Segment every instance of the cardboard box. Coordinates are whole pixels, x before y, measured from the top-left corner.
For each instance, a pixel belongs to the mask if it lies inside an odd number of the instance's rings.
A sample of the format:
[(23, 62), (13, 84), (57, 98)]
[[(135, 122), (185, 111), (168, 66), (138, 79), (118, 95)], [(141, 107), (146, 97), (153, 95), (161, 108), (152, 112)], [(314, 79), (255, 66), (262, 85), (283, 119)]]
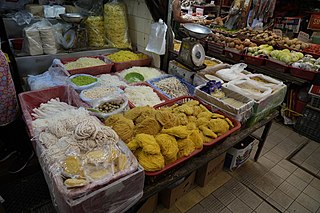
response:
[(197, 171), (194, 171), (188, 176), (184, 178), (170, 186), (166, 189), (162, 190), (159, 194), (159, 199), (163, 205), (167, 208), (169, 208), (182, 196), (189, 191), (195, 180), (196, 172)]
[(231, 170), (234, 170), (242, 165), (249, 159), (251, 152), (253, 148), (253, 143), (254, 139), (250, 137), (248, 137), (233, 147), (229, 149), (226, 155), (224, 166), (227, 168)]
[(219, 173), (223, 170), (224, 160), (225, 162), (225, 157), (226, 153), (224, 153), (212, 160), (197, 170), (196, 181), (197, 184), (202, 187), (204, 186), (211, 180)]
[(137, 210), (137, 213), (153, 213), (155, 210), (157, 206), (158, 202), (158, 193), (154, 195), (145, 201), (141, 207)]

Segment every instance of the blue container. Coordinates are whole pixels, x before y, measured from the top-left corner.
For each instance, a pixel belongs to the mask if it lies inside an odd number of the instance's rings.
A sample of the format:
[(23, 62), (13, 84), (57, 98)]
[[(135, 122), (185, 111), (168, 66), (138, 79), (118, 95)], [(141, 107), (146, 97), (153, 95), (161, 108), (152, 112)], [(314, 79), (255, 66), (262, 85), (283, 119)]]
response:
[(169, 99), (173, 99), (175, 97), (172, 97), (168, 94), (166, 93), (156, 86), (155, 87), (155, 83), (160, 81), (160, 80), (168, 78), (173, 77), (177, 78), (179, 81), (187, 87), (189, 95), (194, 95), (195, 87), (186, 81), (185, 80), (173, 75), (165, 75), (160, 77), (148, 80), (147, 83), (151, 85), (150, 86), (157, 90), (162, 94), (169, 98)]

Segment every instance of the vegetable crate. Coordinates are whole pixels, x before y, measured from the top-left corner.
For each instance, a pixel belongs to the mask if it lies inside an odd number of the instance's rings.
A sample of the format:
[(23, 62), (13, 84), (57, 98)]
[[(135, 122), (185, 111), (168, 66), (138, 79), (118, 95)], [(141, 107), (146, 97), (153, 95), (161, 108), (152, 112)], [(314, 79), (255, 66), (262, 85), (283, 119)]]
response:
[(246, 55), (244, 55), (244, 61), (245, 63), (257, 66), (261, 66), (265, 65), (266, 61), (265, 58), (261, 57), (257, 57)]
[(87, 103), (82, 102), (79, 96), (75, 90), (70, 87), (66, 86), (58, 86), (50, 88), (41, 90), (40, 90), (24, 92), (19, 94), (18, 96), (22, 111), (24, 120), (27, 126), (28, 130), (29, 137), (33, 139), (34, 135), (32, 124), (33, 119), (34, 120), (31, 114), (32, 114), (33, 109), (39, 107), (41, 103), (45, 103), (52, 99), (53, 98), (59, 98), (61, 102), (62, 101), (74, 106), (81, 107), (79, 106), (88, 107)]
[(320, 86), (312, 85), (308, 93), (311, 97), (310, 105), (313, 107), (319, 108), (320, 110)]
[[(84, 68), (80, 68), (71, 70), (67, 70), (67, 73), (69, 73), (69, 75), (80, 74), (87, 74), (96, 76), (97, 75), (103, 74), (110, 73), (113, 66), (113, 63), (111, 63), (105, 60), (106, 59), (102, 56), (86, 56), (89, 58), (97, 58), (105, 62), (106, 62), (106, 64), (97, 66), (88, 67)], [(66, 58), (64, 59), (60, 59), (62, 63), (64, 65), (70, 62), (73, 62), (77, 60), (79, 58)]]
[[(144, 82), (138, 82), (140, 83), (136, 83), (129, 85), (132, 86), (146, 86), (152, 88), (155, 93), (157, 94), (161, 101), (167, 101), (170, 99), (166, 97), (166, 96), (155, 89), (148, 84)], [(130, 108), (132, 108), (136, 107), (133, 102), (132, 103), (129, 99), (129, 104)]]
[(224, 54), (225, 52), (225, 57), (232, 59), (236, 61), (241, 61), (243, 58), (243, 56), (240, 51), (238, 51), (234, 49), (229, 48), (225, 48)]
[(155, 109), (159, 109), (163, 107), (169, 107), (175, 104), (183, 104), (190, 101), (195, 100), (199, 101), (199, 103), (205, 106), (209, 111), (220, 114), (224, 116), (229, 119), (233, 123), (234, 127), (228, 131), (221, 135), (215, 139), (208, 143), (204, 143), (203, 146), (206, 147), (210, 147), (226, 138), (228, 136), (241, 128), (241, 126), (240, 122), (231, 117), (228, 116), (210, 106), (211, 105), (206, 104), (199, 99), (195, 97), (191, 96), (184, 96), (182, 97), (176, 98), (168, 101), (164, 103), (154, 106)]
[(274, 70), (280, 72), (285, 73), (289, 72), (289, 69), (287, 65), (283, 62), (273, 59), (266, 59), (265, 65), (272, 70)]
[(320, 110), (309, 108), (311, 107), (306, 107), (303, 112), (303, 116), (298, 119), (294, 127), (298, 133), (303, 135), (315, 141), (320, 142)]
[(289, 67), (290, 73), (291, 75), (299, 78), (311, 81), (315, 78), (317, 72), (313, 71), (310, 71), (298, 68), (292, 67), (291, 66)]
[(210, 52), (220, 55), (224, 54), (225, 46), (212, 41), (208, 41), (207, 44), (207, 48), (209, 53)]

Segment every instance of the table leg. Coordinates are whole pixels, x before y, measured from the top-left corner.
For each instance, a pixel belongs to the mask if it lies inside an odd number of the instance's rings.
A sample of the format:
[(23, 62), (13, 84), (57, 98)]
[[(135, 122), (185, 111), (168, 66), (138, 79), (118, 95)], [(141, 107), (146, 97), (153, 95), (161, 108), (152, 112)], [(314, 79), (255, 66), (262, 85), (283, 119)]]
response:
[(259, 139), (258, 148), (254, 157), (254, 160), (257, 161), (261, 153), (263, 147), (267, 138), (269, 132), (272, 124), (272, 120), (268, 122), (265, 126), (260, 140)]

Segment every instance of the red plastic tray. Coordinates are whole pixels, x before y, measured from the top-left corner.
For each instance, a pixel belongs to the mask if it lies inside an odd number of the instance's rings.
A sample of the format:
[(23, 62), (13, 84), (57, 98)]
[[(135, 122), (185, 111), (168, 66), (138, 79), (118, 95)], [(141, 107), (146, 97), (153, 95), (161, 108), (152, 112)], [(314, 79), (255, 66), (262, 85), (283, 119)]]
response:
[[(70, 75), (79, 74), (83, 74), (98, 75), (103, 74), (110, 73), (113, 66), (113, 63), (106, 63), (108, 64), (96, 66), (84, 68), (75, 69), (71, 70), (67, 70), (67, 71)], [(66, 64), (73, 61), (75, 61), (79, 58), (66, 58), (64, 59), (60, 59), (63, 64)], [(102, 56), (88, 56), (86, 57), (94, 58), (98, 58), (102, 60), (103, 61), (105, 61), (105, 58)]]
[[(140, 82), (131, 84), (129, 85), (133, 86), (147, 86), (153, 89), (153, 91), (157, 94), (160, 99), (160, 100), (167, 101), (171, 99), (169, 99), (164, 95), (162, 94), (147, 83), (143, 82)], [(128, 104), (129, 102), (129, 107), (132, 108), (137, 107), (133, 104), (135, 103), (132, 103), (129, 99)]]
[(289, 68), (285, 63), (278, 61), (274, 59), (266, 59), (265, 62), (266, 62), (266, 66), (269, 66), (267, 67), (276, 71), (285, 73), (289, 72)]
[(230, 58), (236, 61), (239, 61), (243, 59), (243, 55), (239, 52), (236, 51), (238, 50), (234, 50), (226, 49), (224, 50), (225, 56), (225, 57)]
[[(114, 72), (119, 72), (126, 69), (130, 68), (134, 66), (149, 66), (151, 64), (152, 60), (152, 59), (149, 55), (148, 58), (144, 59), (131, 61), (121, 62), (113, 62), (114, 64), (112, 70)], [(107, 57), (109, 54), (105, 56)]]
[(261, 66), (265, 65), (266, 60), (264, 59), (266, 58), (261, 57), (257, 57), (246, 55), (244, 55), (244, 62), (248, 64), (256, 65), (257, 66)]
[(30, 138), (34, 137), (34, 135), (32, 125), (32, 120), (35, 120), (34, 119), (31, 115), (33, 109), (40, 106), (41, 103), (45, 103), (49, 101), (50, 99), (55, 98), (59, 98), (61, 102), (62, 101), (71, 104), (71, 105), (80, 107), (81, 106), (88, 107), (88, 105), (81, 100), (77, 92), (71, 88), (67, 86), (58, 86), (50, 88), (41, 90), (40, 90), (24, 92), (19, 94), (18, 96), (21, 107), (22, 113), (23, 113), (23, 117), (27, 125), (28, 131)]
[(208, 41), (207, 44), (208, 48), (207, 46), (208, 51), (219, 54), (224, 54), (225, 49), (225, 45), (217, 43), (212, 41)]
[(299, 78), (311, 81), (314, 79), (317, 73), (316, 71), (312, 71), (304, 70), (299, 68), (291, 67), (291, 66), (289, 67), (290, 73), (291, 75)]
[(192, 100), (196, 100), (203, 105), (209, 110), (213, 112), (218, 113), (230, 119), (232, 122), (234, 126), (232, 129), (221, 135), (217, 138), (208, 143), (204, 143), (203, 146), (205, 147), (209, 147), (215, 144), (228, 136), (241, 128), (241, 126), (240, 122), (229, 116), (221, 112), (206, 104), (199, 99), (195, 97), (191, 96), (182, 96), (168, 101), (164, 103), (154, 106), (155, 109), (158, 109), (162, 107), (167, 107), (171, 106), (175, 104), (182, 104)]

